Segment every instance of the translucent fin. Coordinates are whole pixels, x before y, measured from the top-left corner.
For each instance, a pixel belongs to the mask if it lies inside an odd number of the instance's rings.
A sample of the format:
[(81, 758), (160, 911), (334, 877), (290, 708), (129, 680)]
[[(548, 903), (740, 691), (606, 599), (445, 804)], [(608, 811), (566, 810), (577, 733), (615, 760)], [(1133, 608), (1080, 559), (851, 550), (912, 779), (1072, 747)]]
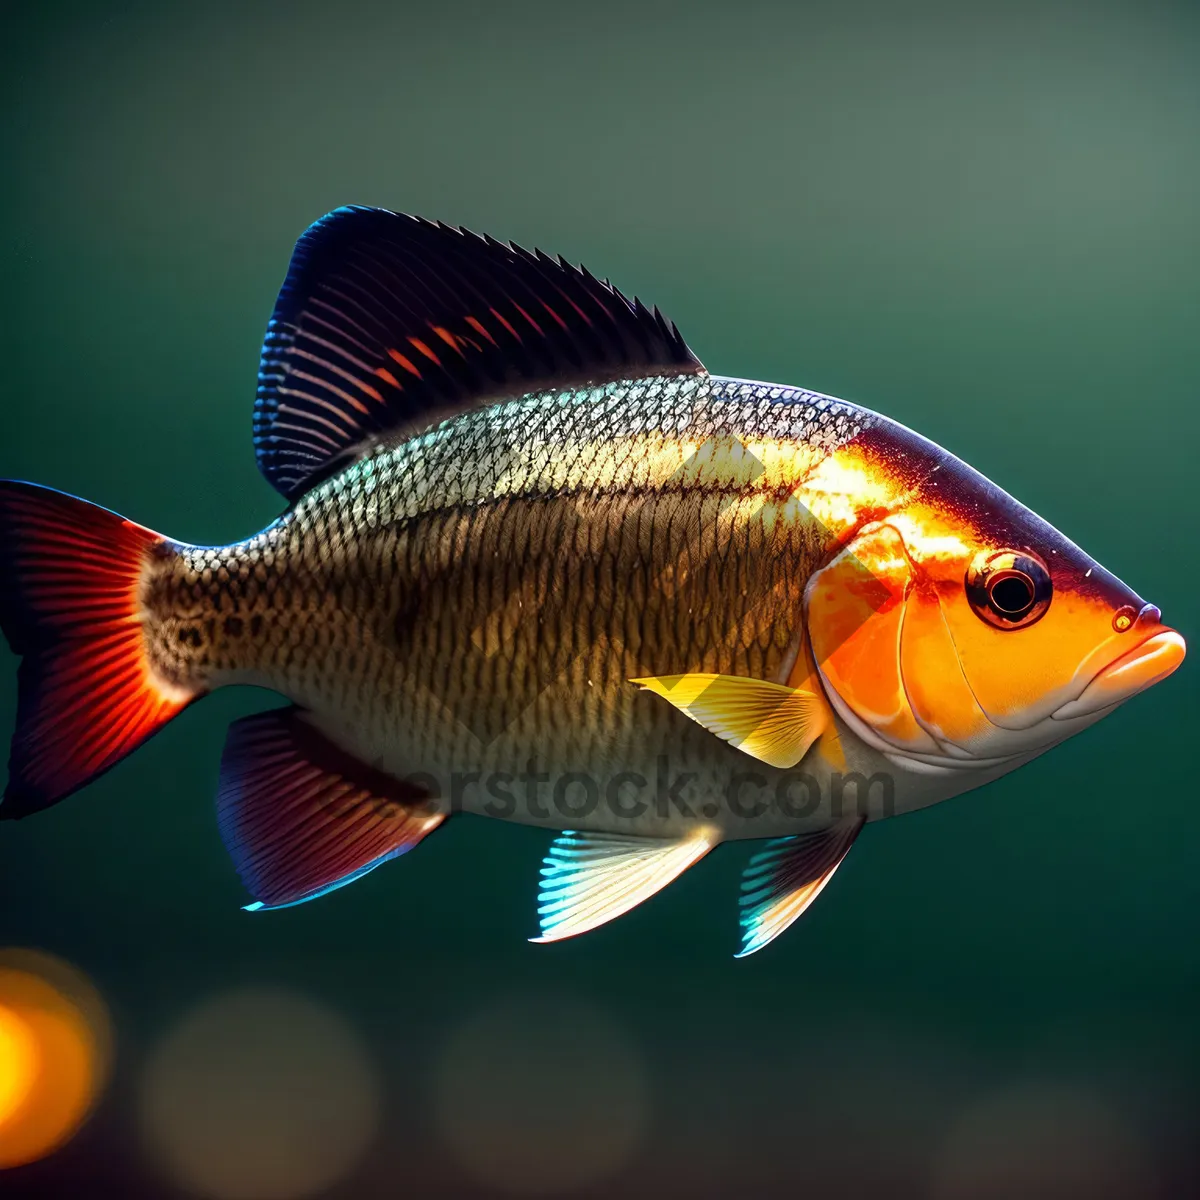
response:
[(312, 225), (298, 241), (264, 341), (254, 417), (254, 437), (259, 465), (270, 483), (291, 500), (386, 436), (427, 426), (470, 407), (544, 388), (648, 374), (704, 373), (674, 326), (659, 313), (561, 260), (456, 228), (381, 209), (345, 206)]
[(825, 700), (813, 693), (758, 679), (706, 673), (650, 677), (630, 681), (663, 697), (693, 720), (746, 753), (770, 765), (786, 769), (795, 766), (831, 724)]
[(742, 945), (735, 957), (745, 957), (761, 949), (777, 937), (802, 915), (827, 884), (855, 840), (863, 824), (863, 817), (854, 817), (816, 833), (772, 839), (763, 850), (753, 856), (743, 875), (739, 902)]
[(285, 907), (318, 897), (347, 884), (412, 848), (443, 821), (445, 814), (434, 810), (423, 792), (372, 769), (338, 749), (304, 719), (299, 709), (285, 707), (240, 720), (231, 725), (222, 761), (218, 805), (220, 832), (243, 882), (255, 899), (248, 910)]
[(715, 829), (704, 827), (682, 840), (653, 839), (634, 836), (566, 831), (556, 837), (543, 861), (539, 909), (541, 935), (529, 940), (543, 944), (583, 933), (622, 915), (666, 886), (716, 845), (719, 838)]
[(173, 552), (166, 538), (100, 507), (49, 488), (8, 480), (0, 482), (0, 625), (15, 653), (23, 656), (18, 678), (18, 712), (1, 818), (19, 818), (54, 804), (119, 762), (196, 698), (197, 693), (158, 677), (152, 669), (144, 637), (143, 580), (155, 558)]

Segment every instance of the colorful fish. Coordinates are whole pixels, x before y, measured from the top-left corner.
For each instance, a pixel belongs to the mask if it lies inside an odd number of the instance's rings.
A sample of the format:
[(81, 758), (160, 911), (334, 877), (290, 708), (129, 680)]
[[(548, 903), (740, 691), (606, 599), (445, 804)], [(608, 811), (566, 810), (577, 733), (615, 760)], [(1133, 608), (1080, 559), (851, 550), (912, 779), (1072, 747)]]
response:
[(1044, 521), (946, 451), (884, 416), (807, 390), (710, 375), (661, 314), (561, 260), (383, 209), (339, 208), (300, 237), (265, 337), (253, 423), (258, 465), (289, 507), (260, 533), (227, 547), (183, 545), (86, 502), (29, 483), (0, 482), (0, 625), (21, 661), (17, 726), (1, 816), (19, 818), (54, 804), (115, 764), (194, 700), (228, 683), (271, 687), (291, 703), (232, 724), (223, 757), (217, 806), (220, 830), (256, 910), (297, 904), (341, 886), (412, 848), (458, 810), (540, 825), (555, 833), (542, 870), (539, 942), (600, 926), (650, 896), (725, 839), (769, 839), (746, 868), (741, 897), (742, 955), (760, 949), (798, 917), (829, 880), (865, 822), (917, 809), (994, 780), (1102, 717), (1179, 666), (1185, 644), (1142, 599)]

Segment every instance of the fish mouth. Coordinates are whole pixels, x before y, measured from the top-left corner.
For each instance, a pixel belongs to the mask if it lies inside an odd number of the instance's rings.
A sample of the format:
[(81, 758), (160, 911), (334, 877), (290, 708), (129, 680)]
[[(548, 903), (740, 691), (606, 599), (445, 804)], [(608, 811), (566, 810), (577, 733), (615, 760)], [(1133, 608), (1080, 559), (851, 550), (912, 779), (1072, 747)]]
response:
[(1186, 653), (1186, 644), (1182, 636), (1174, 630), (1166, 629), (1154, 634), (1100, 671), (1077, 698), (1056, 709), (1051, 715), (1055, 720), (1068, 720), (1093, 715), (1112, 708), (1170, 675), (1182, 662)]

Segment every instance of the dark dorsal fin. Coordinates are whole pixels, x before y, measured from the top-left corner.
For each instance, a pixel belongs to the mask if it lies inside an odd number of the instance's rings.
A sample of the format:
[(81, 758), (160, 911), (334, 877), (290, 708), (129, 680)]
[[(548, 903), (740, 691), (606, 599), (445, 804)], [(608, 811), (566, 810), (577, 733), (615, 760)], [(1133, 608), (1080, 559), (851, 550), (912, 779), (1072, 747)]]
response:
[(496, 398), (545, 387), (611, 380), (630, 373), (703, 373), (703, 368), (674, 327), (660, 313), (564, 261), (445, 225), (380, 209), (344, 206), (313, 224), (298, 241), (264, 341), (253, 433), (260, 468), (275, 488), (291, 501), (389, 433), (419, 429), (458, 411)]

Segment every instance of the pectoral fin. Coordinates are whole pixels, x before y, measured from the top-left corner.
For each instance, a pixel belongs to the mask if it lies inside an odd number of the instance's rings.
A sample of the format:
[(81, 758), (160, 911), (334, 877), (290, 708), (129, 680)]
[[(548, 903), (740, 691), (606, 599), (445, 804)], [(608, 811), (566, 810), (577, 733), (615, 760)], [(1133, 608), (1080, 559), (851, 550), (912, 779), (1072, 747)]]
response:
[(544, 859), (538, 909), (541, 934), (531, 942), (550, 942), (583, 933), (616, 918), (656, 893), (709, 851), (719, 840), (715, 830), (702, 828), (685, 839), (672, 840), (620, 835), (566, 831), (556, 837)]
[(772, 766), (787, 769), (795, 766), (820, 736), (832, 727), (826, 702), (814, 693), (758, 679), (707, 673), (693, 673), (681, 675), (649, 677), (630, 681), (664, 698), (693, 720), (746, 753)]
[(770, 840), (765, 849), (753, 856), (743, 875), (739, 904), (742, 945), (735, 957), (745, 957), (763, 948), (799, 918), (829, 881), (856, 838), (863, 824), (863, 817), (846, 819), (822, 831)]

